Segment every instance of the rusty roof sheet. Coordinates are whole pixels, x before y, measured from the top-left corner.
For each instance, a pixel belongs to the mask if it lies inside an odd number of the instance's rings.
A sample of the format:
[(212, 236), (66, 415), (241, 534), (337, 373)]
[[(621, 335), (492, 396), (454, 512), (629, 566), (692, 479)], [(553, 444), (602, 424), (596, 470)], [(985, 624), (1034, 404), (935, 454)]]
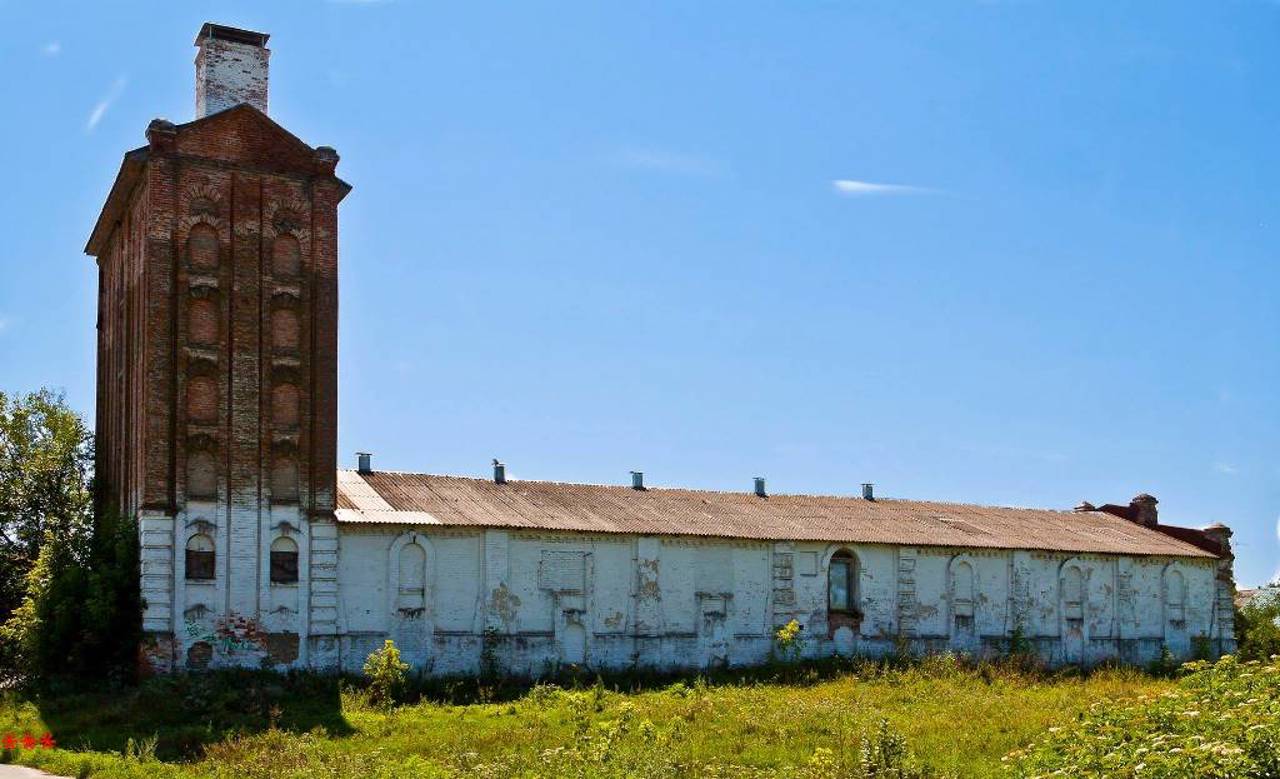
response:
[(1215, 557), (1212, 553), (1181, 540), (1100, 511), (1082, 512), (983, 506), (937, 502), (802, 495), (771, 495), (764, 499), (751, 493), (655, 488), (636, 490), (628, 487), (513, 480), (501, 485), (485, 479), (382, 471), (365, 474), (343, 469), (338, 472), (338, 522), (455, 526), (634, 534), (719, 537), (768, 541), (781, 540), (1038, 550), (1089, 553)]

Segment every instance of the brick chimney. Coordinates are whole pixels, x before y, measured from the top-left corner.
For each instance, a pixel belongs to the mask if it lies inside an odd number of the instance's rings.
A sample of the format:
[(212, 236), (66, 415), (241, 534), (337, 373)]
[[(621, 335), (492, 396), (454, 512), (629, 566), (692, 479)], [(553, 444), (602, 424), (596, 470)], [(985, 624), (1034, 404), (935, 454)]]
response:
[(1130, 505), (1130, 518), (1138, 524), (1154, 529), (1158, 523), (1157, 499), (1149, 494), (1142, 493), (1132, 499)]
[(205, 22), (195, 41), (199, 51), (195, 60), (196, 72), (196, 119), (245, 103), (251, 105), (264, 113), (268, 111), (268, 63), (270, 52), (266, 47), (268, 34)]
[(1216, 543), (1217, 543), (1220, 549), (1220, 555), (1225, 558), (1234, 558), (1230, 541), (1233, 534), (1232, 530), (1227, 526), (1218, 522), (1216, 522), (1203, 529), (1203, 534)]

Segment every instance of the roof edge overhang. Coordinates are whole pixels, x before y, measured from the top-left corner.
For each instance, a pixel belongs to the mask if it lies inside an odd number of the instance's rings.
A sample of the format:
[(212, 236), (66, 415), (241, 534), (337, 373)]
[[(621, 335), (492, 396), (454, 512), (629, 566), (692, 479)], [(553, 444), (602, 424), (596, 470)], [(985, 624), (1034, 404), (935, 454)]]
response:
[(94, 257), (100, 257), (104, 246), (114, 229), (114, 225), (118, 222), (149, 158), (149, 147), (140, 147), (126, 153), (111, 189), (96, 221), (84, 250), (85, 254)]

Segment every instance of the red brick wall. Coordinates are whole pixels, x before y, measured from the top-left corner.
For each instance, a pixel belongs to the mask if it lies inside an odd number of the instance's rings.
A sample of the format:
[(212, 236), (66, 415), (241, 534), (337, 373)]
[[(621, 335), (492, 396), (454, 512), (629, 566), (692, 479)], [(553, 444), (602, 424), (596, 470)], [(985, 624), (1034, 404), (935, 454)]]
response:
[(148, 507), (174, 512), (188, 501), (188, 479), (215, 483), (219, 502), (298, 502), (302, 510), (327, 515), (333, 508), (336, 450), (337, 205), (347, 188), (332, 175), (337, 155), (307, 148), (257, 112), (243, 106), (205, 120), (153, 132), (145, 169), (99, 260), (98, 458), (105, 498), (129, 512)]

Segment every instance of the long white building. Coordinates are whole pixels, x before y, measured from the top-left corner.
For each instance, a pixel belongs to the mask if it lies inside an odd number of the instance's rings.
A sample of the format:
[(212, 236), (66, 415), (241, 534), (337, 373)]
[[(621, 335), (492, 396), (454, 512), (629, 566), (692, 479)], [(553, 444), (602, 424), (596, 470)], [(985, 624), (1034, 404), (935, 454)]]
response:
[(337, 208), (352, 188), (337, 176), (338, 152), (306, 144), (268, 117), (268, 35), (206, 23), (196, 39), (196, 119), (179, 125), (159, 118), (146, 127), (146, 144), (127, 153), (86, 248), (99, 265), (97, 468), (100, 504), (138, 518), (148, 656), (157, 669), (233, 666), (358, 670), (370, 652), (392, 637), (415, 666), (437, 674), (472, 674), (485, 668), (534, 675), (563, 666), (689, 668), (757, 663), (769, 656), (776, 628), (796, 620), (807, 655), (881, 654), (898, 649), (1000, 653), (1019, 637), (1050, 663), (1146, 662), (1167, 648), (1180, 658), (1233, 648), (1231, 531), (1219, 524), (1198, 530), (1161, 525), (1154, 498), (1141, 494), (1129, 504), (1051, 511), (853, 497), (771, 495), (761, 479), (741, 493), (648, 488), (637, 473), (628, 487), (507, 480), (502, 465), (482, 479), (378, 471), (366, 456), (356, 472), (337, 469)]

